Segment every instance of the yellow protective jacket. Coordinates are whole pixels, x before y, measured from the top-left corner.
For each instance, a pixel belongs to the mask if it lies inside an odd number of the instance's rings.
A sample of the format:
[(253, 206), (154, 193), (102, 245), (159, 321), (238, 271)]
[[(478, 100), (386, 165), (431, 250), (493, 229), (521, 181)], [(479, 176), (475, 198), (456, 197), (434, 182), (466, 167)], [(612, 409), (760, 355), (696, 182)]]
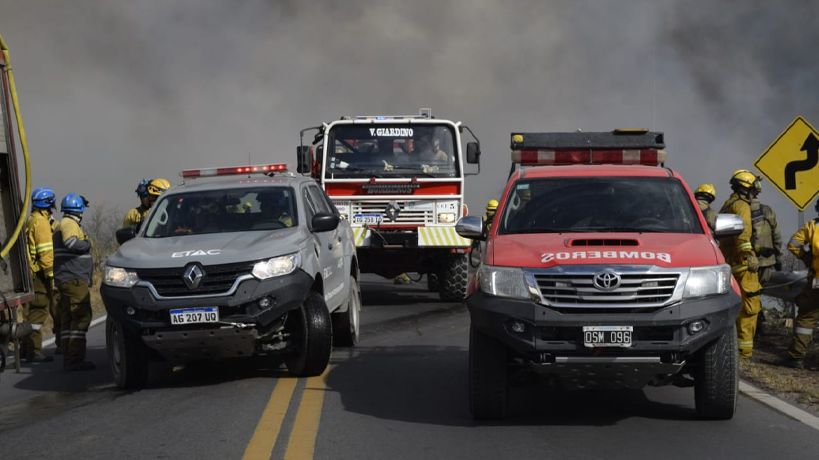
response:
[(35, 209), (28, 218), (26, 229), (26, 239), (28, 250), (29, 261), (32, 272), (37, 273), (44, 271), (47, 277), (53, 277), (54, 255), (52, 237), (55, 225), (53, 222), (50, 211), (43, 209)]
[(139, 207), (133, 208), (129, 210), (125, 217), (123, 221), (123, 227), (127, 227), (132, 226), (138, 229), (147, 216), (147, 215), (150, 210), (150, 208), (140, 205)]
[(708, 201), (704, 200), (697, 200), (698, 205), (705, 218), (708, 225), (712, 232), (716, 231), (715, 230), (715, 225), (716, 221), (717, 213), (712, 210)]
[(810, 221), (806, 224), (794, 234), (788, 244), (788, 250), (796, 256), (805, 261), (810, 257), (809, 266), (812, 275), (815, 277), (819, 276), (819, 218)]
[(90, 253), (91, 245), (87, 236), (76, 217), (67, 214), (61, 221), (53, 236), (55, 262), (54, 269), (54, 279), (57, 284), (75, 280), (85, 281), (91, 284), (93, 272), (93, 260)]
[(721, 239), (720, 246), (727, 263), (731, 265), (733, 273), (737, 274), (748, 270), (747, 259), (755, 256), (752, 243), (752, 224), (750, 200), (743, 198), (734, 192), (723, 205), (720, 212), (734, 214), (738, 216), (742, 219), (744, 226), (743, 231), (737, 236)]

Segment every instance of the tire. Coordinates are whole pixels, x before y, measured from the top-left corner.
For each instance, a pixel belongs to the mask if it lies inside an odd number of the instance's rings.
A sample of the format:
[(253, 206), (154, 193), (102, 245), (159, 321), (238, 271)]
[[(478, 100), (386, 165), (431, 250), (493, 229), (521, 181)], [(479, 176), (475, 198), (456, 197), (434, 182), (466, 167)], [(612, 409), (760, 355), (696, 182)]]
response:
[(705, 347), (700, 353), (699, 366), (694, 373), (695, 385), (695, 400), (696, 410), (699, 416), (706, 419), (723, 420), (733, 418), (736, 409), (738, 389), (738, 356), (736, 327), (734, 326), (729, 329), (715, 342)]
[(331, 318), (323, 298), (319, 293), (311, 292), (304, 303), (299, 309), (291, 311), (287, 319), (286, 328), (290, 335), (294, 350), (284, 361), (289, 371), (293, 376), (302, 377), (316, 376), (324, 372), (328, 364), (332, 348), (332, 333)]
[(468, 375), (470, 412), (475, 420), (495, 420), (504, 418), (506, 414), (507, 402), (507, 352), (505, 346), (493, 338), (485, 335), (478, 331), (474, 327), (470, 327), (469, 366)]
[(140, 389), (146, 386), (149, 373), (149, 351), (140, 338), (124, 329), (120, 323), (109, 317), (106, 322), (106, 345), (110, 366), (116, 386), (121, 389)]
[(432, 292), (436, 292), (440, 291), (440, 287), (439, 276), (437, 273), (427, 273), (427, 287), (428, 291)]
[(468, 278), (468, 254), (458, 255), (448, 258), (439, 278), (440, 288), (440, 297), (442, 301), (456, 302), (463, 301), (466, 297)]
[(333, 345), (344, 347), (353, 347), (358, 343), (360, 331), (360, 319), (361, 303), (360, 290), (357, 279), (350, 275), (349, 284), (350, 282), (349, 296), (347, 302), (347, 311), (332, 314), (333, 334)]

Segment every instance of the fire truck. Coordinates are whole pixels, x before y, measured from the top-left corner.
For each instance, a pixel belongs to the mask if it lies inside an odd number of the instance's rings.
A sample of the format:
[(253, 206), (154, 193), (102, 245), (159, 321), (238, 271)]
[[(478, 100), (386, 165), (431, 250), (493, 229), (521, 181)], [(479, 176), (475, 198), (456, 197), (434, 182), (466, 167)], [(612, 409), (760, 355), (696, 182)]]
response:
[[(15, 125), (11, 118), (16, 115), (16, 126), (20, 129), (21, 119), (18, 110), (12, 110), (16, 103), (12, 104), (14, 92), (13, 75), (11, 73), (8, 50), (0, 36), (0, 78), (0, 139), (0, 373), (6, 366), (10, 342), (19, 340), (32, 331), (30, 325), (17, 322), (17, 312), (24, 304), (34, 299), (26, 255), (25, 238), (19, 238), (24, 225), (25, 214), (22, 199), (25, 195), (20, 194), (16, 145), (14, 133)], [(25, 149), (24, 130), (21, 129), (21, 144)], [(18, 355), (15, 364), (19, 370), (19, 346), (15, 346)]]
[[(427, 274), (430, 291), (438, 291), (443, 301), (459, 301), (465, 298), (466, 292), (471, 240), (459, 236), (455, 230), (455, 223), (468, 212), (464, 199), (465, 176), (479, 173), (480, 144), (473, 132), (463, 123), (433, 117), (429, 109), (421, 109), (418, 115), (342, 117), (338, 120), (302, 130), (297, 150), (298, 172), (312, 176), (323, 187), (343, 218), (348, 219), (353, 229), (361, 271), (391, 278), (403, 273)], [(463, 150), (462, 138), (466, 134), (472, 139)], [(312, 141), (305, 145), (305, 136), (313, 133)], [(467, 171), (466, 164), (477, 165)]]

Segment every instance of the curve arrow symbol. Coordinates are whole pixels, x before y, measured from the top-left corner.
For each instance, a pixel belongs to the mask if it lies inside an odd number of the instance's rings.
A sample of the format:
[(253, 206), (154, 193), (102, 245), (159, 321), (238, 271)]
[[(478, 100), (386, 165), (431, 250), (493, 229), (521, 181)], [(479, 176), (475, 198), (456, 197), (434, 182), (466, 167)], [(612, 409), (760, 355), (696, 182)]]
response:
[(807, 152), (807, 158), (803, 160), (799, 160), (793, 161), (787, 164), (784, 171), (785, 177), (785, 189), (790, 190), (796, 189), (796, 173), (802, 171), (808, 171), (814, 168), (819, 162), (819, 139), (816, 138), (813, 133), (809, 133), (800, 150)]

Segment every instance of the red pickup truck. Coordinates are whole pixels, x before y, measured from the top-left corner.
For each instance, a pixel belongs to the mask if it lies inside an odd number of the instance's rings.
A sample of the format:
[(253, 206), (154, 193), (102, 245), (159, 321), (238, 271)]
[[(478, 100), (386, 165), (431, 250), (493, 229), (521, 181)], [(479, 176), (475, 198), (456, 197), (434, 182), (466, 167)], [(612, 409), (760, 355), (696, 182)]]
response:
[[(505, 416), (508, 383), (524, 372), (567, 388), (641, 388), (647, 385), (694, 386), (697, 413), (704, 418), (725, 419), (733, 417), (737, 395), (737, 351), (735, 321), (741, 304), (737, 286), (688, 186), (678, 172), (664, 166), (666, 156), (663, 134), (636, 129), (594, 133), (513, 133), (512, 138), (513, 167), (492, 224), (487, 228), (478, 217), (466, 216), (456, 226), (463, 237), (486, 241), (480, 264), (470, 282), (467, 304), (471, 317), (469, 360), (470, 408), (475, 419), (491, 419)], [(715, 234), (722, 236), (736, 235), (743, 223), (734, 215), (719, 215)]]

